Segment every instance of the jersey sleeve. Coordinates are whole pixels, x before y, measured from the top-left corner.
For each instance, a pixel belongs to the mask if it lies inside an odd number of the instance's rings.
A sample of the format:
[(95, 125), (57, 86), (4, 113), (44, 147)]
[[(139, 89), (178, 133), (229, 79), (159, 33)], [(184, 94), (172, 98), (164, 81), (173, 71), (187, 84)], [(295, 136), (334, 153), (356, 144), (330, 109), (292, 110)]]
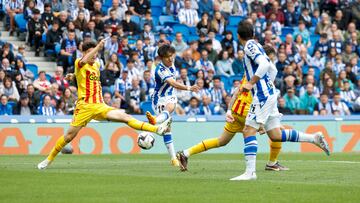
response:
[(160, 78), (162, 82), (165, 82), (168, 78), (172, 78), (171, 77), (170, 71), (164, 68), (160, 68), (156, 73)]
[(253, 42), (248, 42), (244, 50), (246, 55), (254, 61), (255, 61), (257, 57), (262, 55), (265, 56), (265, 55), (264, 51), (259, 49), (258, 45)]

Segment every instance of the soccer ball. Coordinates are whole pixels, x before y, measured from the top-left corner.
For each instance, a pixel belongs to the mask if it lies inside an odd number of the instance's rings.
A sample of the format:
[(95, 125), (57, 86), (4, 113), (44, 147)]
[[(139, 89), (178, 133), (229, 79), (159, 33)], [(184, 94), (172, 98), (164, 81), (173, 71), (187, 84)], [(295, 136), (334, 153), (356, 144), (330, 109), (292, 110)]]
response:
[(148, 150), (152, 148), (154, 144), (155, 140), (154, 136), (151, 133), (147, 132), (141, 132), (138, 136), (137, 142), (139, 147), (143, 149)]

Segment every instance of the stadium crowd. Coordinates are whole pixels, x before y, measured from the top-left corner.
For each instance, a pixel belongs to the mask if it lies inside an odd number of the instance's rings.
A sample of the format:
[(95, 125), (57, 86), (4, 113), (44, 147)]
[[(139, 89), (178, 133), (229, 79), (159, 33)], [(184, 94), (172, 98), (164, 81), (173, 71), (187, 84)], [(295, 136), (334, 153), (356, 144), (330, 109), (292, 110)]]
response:
[(74, 60), (81, 56), (82, 44), (87, 41), (96, 41), (107, 38), (104, 49), (99, 55), (104, 101), (108, 105), (123, 109), (132, 114), (141, 114), (150, 102), (155, 83), (153, 76), (154, 68), (158, 62), (157, 49), (164, 44), (171, 44), (176, 50), (175, 65), (178, 71), (177, 80), (187, 85), (196, 84), (202, 88), (197, 94), (179, 90), (176, 114), (181, 115), (217, 115), (224, 114), (231, 99), (231, 95), (236, 87), (240, 85), (244, 72), (243, 58), (245, 53), (236, 39), (236, 24), (241, 20), (249, 20), (254, 24), (255, 38), (262, 44), (270, 44), (275, 47), (277, 54), (271, 58), (278, 70), (275, 85), (279, 94), (278, 103), (280, 112), (284, 114), (343, 115), (355, 114), (360, 111), (360, 79), (359, 75), (360, 35), (360, 0), (279, 0), (170, 0), (164, 1), (130, 0), (3, 0), (1, 5), (8, 23), (7, 28), (12, 36), (16, 30), (15, 16), (22, 13), (27, 23), (27, 44), (33, 47), (37, 57), (41, 54), (54, 54), (58, 66), (50, 80), (44, 72), (35, 73), (27, 69), (26, 48), (20, 45), (18, 51), (14, 51), (13, 46), (5, 42), (1, 42), (0, 59), (1, 63), (0, 74), (0, 115), (18, 114), (23, 115), (69, 115), (73, 113), (76, 99), (76, 85), (64, 79), (64, 75), (74, 71)]

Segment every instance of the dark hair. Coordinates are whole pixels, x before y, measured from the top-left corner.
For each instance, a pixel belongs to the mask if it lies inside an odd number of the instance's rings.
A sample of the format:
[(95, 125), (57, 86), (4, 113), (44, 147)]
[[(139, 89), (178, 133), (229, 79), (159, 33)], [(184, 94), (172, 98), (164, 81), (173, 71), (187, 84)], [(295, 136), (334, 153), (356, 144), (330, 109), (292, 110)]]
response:
[(254, 34), (254, 32), (253, 27), (251, 23), (245, 20), (244, 20), (240, 22), (238, 26), (237, 32), (241, 39), (245, 40), (249, 40), (249, 39), (253, 38)]
[(221, 77), (217, 75), (213, 77), (213, 81), (216, 80), (220, 80), (221, 82)]
[(70, 29), (69, 31), (68, 29), (68, 33), (75, 33), (75, 30), (74, 29)]
[(340, 93), (339, 92), (335, 92), (334, 95), (335, 96), (340, 96)]
[(175, 53), (176, 52), (174, 47), (173, 47), (169, 45), (166, 44), (162, 46), (158, 49), (158, 56), (162, 58), (162, 57), (166, 57), (171, 55)]
[(128, 10), (125, 12), (125, 15), (132, 15), (132, 12)]
[(82, 51), (85, 52), (89, 49), (92, 48), (96, 47), (97, 45), (95, 42), (91, 41), (87, 42), (85, 42), (82, 46)]
[(266, 43), (263, 47), (265, 52), (267, 55), (274, 54), (276, 55), (276, 51), (275, 50), (271, 45), (267, 44)]

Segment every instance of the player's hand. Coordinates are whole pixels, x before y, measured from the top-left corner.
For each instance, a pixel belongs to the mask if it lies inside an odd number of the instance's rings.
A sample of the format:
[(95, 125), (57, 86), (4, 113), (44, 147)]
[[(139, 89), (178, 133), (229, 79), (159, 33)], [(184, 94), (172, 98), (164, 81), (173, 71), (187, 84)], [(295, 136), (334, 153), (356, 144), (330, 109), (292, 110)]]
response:
[(261, 125), (258, 131), (260, 135), (267, 133), (266, 132), (266, 131), (264, 127), (264, 126)]
[(106, 41), (106, 39), (101, 39), (103, 40), (100, 40), (99, 44), (98, 42), (99, 49), (102, 49), (103, 48)]
[(194, 85), (190, 87), (190, 91), (194, 92), (198, 92), (200, 90), (199, 86), (195, 85)]
[(242, 92), (246, 92), (250, 91), (253, 87), (253, 85), (249, 82), (247, 82), (242, 88)]
[(72, 73), (68, 73), (67, 75), (66, 73), (65, 79), (68, 81), (73, 81), (75, 77), (76, 76)]
[(229, 109), (226, 114), (226, 121), (230, 123), (233, 123), (235, 119), (234, 118), (232, 115), (231, 111)]

